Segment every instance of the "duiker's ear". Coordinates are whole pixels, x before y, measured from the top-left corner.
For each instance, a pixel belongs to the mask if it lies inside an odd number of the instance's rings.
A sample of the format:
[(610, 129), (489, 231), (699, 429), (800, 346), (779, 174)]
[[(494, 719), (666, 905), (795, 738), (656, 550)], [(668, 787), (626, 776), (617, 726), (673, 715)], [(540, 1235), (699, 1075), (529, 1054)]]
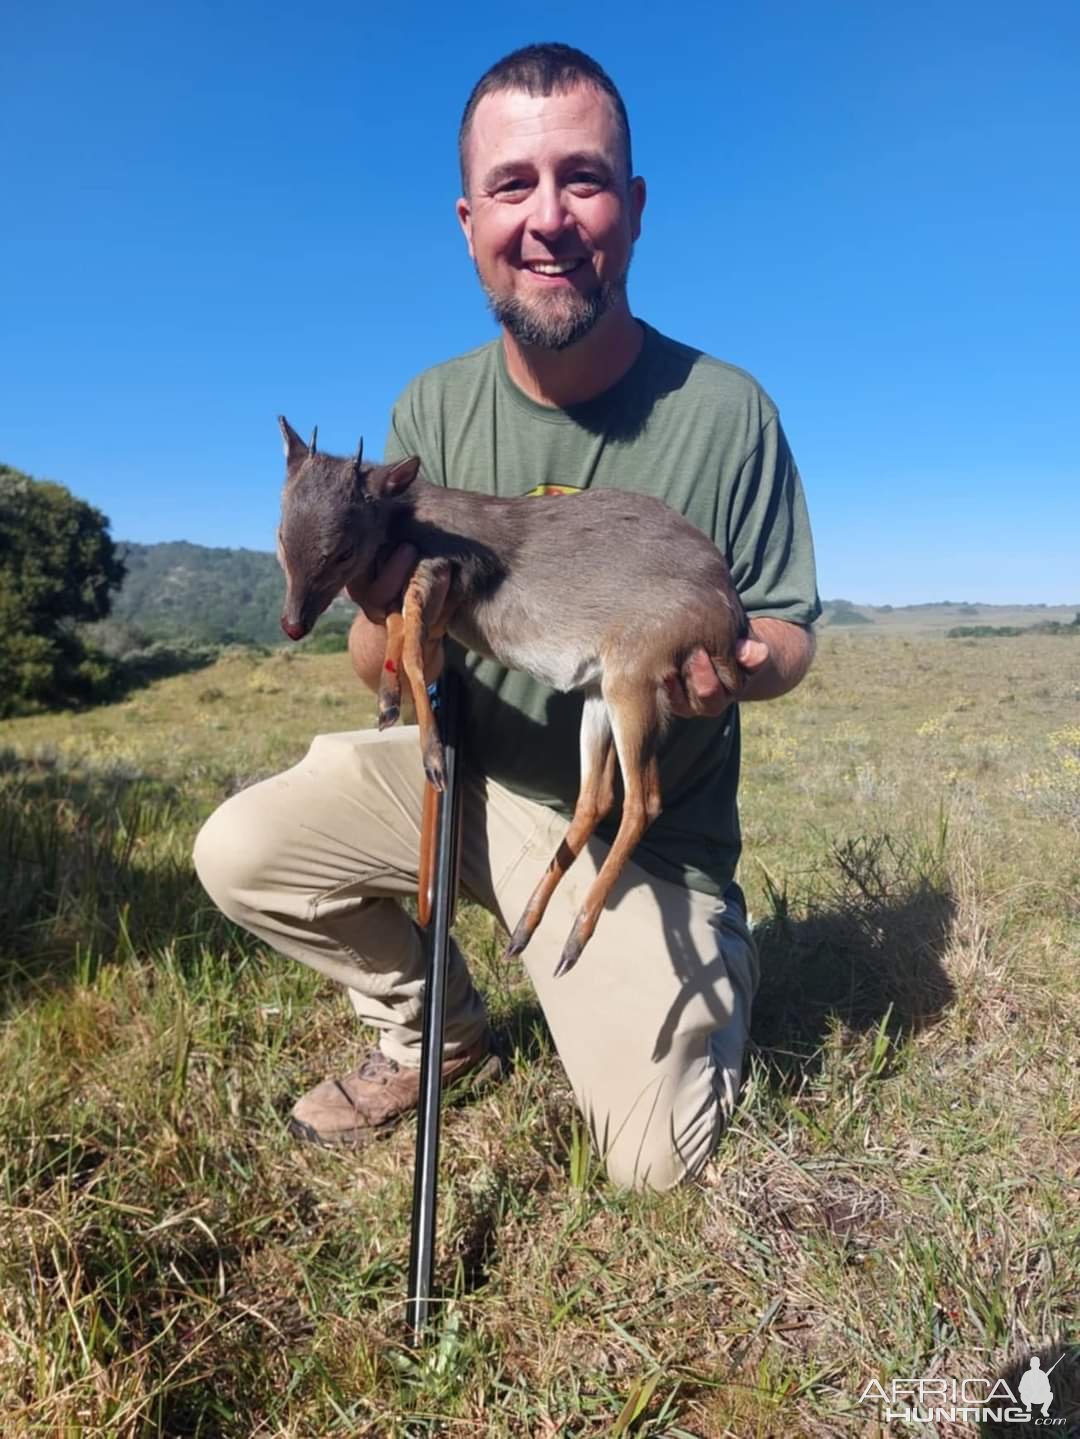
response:
[(392, 497), (402, 494), (415, 479), (420, 465), (419, 456), (412, 456), (390, 467), (381, 467), (367, 475), (366, 480), (369, 490), (378, 497)]
[(298, 465), (315, 452), (315, 441), (317, 430), (313, 433), (311, 445), (306, 444), (293, 429), (284, 415), (277, 417), (284, 441), (284, 451), (289, 469)]

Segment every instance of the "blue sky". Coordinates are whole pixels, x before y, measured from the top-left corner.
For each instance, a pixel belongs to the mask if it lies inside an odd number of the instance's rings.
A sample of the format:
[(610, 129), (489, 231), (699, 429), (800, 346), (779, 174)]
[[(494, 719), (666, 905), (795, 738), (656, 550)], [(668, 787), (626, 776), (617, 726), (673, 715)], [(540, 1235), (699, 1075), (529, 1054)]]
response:
[(394, 397), (416, 371), (494, 335), (454, 218), (456, 125), (471, 83), (500, 54), (530, 40), (562, 39), (595, 54), (623, 90), (649, 198), (630, 283), (634, 310), (662, 330), (751, 370), (778, 403), (808, 491), (823, 596), (896, 604), (940, 599), (1080, 603), (1080, 465), (1075, 434), (1080, 406), (1080, 85), (1080, 6), (1061, 3), (921, 3), (589, 4), (558, 21), (503, 5), (433, 6), (57, 3), (6, 8), (0, 273), (0, 460), (65, 484), (106, 512), (116, 537), (272, 548), (283, 467), (274, 415), (284, 410), (301, 430), (317, 422), (326, 448), (379, 450)]

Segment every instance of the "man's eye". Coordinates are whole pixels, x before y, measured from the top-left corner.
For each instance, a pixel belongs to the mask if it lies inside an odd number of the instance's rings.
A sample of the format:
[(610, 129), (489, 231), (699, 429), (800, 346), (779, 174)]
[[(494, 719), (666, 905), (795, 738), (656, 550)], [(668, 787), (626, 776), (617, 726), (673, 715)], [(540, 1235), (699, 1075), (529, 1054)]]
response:
[(570, 177), (570, 185), (577, 191), (585, 190), (594, 191), (603, 188), (604, 184), (602, 177), (590, 172), (578, 172)]
[(496, 194), (503, 195), (509, 195), (522, 193), (528, 189), (528, 183), (523, 179), (512, 179), (503, 182), (496, 188)]

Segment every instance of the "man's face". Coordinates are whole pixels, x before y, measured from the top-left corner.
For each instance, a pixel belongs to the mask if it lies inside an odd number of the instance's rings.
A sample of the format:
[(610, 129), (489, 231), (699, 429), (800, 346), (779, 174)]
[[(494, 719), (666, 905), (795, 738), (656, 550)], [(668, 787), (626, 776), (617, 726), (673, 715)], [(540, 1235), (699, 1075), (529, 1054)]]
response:
[(622, 138), (610, 100), (601, 91), (586, 83), (567, 93), (535, 97), (516, 90), (486, 94), (474, 112), (466, 150), (468, 195), (457, 202), (457, 214), (496, 319), (521, 342), (559, 351), (581, 339), (606, 312), (624, 301), (626, 276), (645, 198), (644, 181), (626, 177)]

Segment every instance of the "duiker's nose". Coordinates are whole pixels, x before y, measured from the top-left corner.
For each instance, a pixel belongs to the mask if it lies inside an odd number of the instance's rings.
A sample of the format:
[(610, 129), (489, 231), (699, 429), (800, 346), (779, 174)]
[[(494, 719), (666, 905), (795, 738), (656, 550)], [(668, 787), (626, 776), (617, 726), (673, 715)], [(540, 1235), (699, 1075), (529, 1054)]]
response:
[(307, 631), (303, 623), (290, 621), (283, 615), (281, 618), (281, 626), (283, 630), (290, 639), (297, 641), (303, 638)]

